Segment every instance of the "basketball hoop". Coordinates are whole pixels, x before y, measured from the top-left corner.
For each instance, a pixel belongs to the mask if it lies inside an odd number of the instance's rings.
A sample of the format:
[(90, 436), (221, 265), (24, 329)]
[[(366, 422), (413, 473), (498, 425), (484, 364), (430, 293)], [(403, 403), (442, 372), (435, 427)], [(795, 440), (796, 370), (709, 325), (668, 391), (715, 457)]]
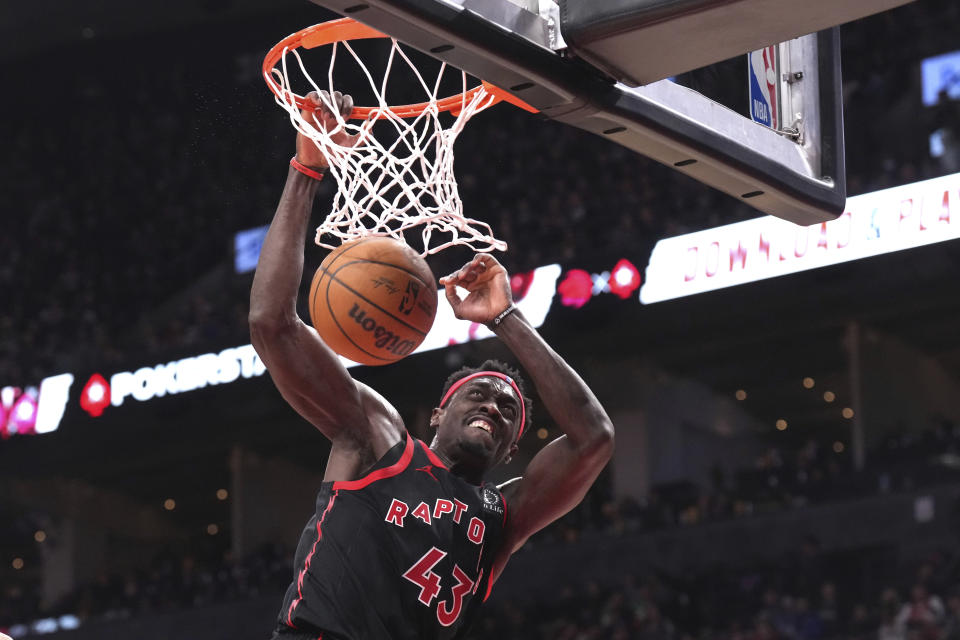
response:
[[(389, 37), (348, 17), (316, 25), (288, 36), (270, 50), (263, 63), (263, 75), (278, 104), (286, 110), (295, 129), (312, 140), (327, 158), (338, 188), (330, 214), (317, 230), (316, 244), (331, 249), (337, 247), (324, 241), (328, 234), (343, 243), (363, 236), (386, 235), (405, 242), (404, 232), (422, 226), (423, 255), (435, 253), (454, 245), (466, 245), (476, 252), (504, 251), (507, 245), (494, 237), (488, 224), (464, 216), (453, 169), (453, 145), (469, 118), (503, 99), (534, 113), (536, 109), (484, 81), (469, 89), (467, 73), (460, 71), (462, 92), (442, 99), (438, 95), (446, 64), (441, 62), (436, 80), (430, 85), (397, 41), (393, 38), (382, 80), (376, 81), (349, 41)], [(339, 47), (347, 51), (360, 68), (377, 100), (377, 106), (357, 107), (344, 119), (332, 105), (326, 105), (337, 117), (337, 126), (329, 132), (302, 117), (301, 112), (307, 105), (306, 99), (292, 90), (290, 79), (293, 65), (288, 66), (288, 54), (293, 54), (297, 68), (314, 91), (321, 92), (321, 87), (308, 73), (297, 49), (311, 49), (326, 45), (332, 46), (325, 90), (334, 94), (333, 75)], [(426, 97), (425, 101), (391, 107), (384, 97), (394, 64), (409, 66)], [(392, 126), (391, 139), (381, 143), (372, 132), (377, 123)], [(344, 132), (357, 137), (354, 146), (337, 144), (331, 137)], [(454, 121), (446, 127), (439, 117), (446, 112)]]

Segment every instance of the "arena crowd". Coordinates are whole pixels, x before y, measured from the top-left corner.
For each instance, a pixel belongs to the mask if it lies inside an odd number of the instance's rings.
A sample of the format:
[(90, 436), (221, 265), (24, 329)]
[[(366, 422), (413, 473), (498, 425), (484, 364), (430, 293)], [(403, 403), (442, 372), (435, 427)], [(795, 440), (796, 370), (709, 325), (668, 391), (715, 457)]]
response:
[[(36, 63), (57, 70), (58, 95), (69, 96), (69, 106), (56, 101), (3, 101), (0, 112), (11, 126), (0, 162), (0, 186), (8, 211), (19, 212), (0, 236), (0, 290), (16, 294), (0, 315), (0, 386), (35, 384), (43, 377), (80, 364), (110, 367), (147, 354), (160, 358), (249, 340), (246, 322), (249, 278), (232, 272), (231, 237), (237, 231), (265, 224), (276, 204), (294, 138), (288, 122), (266, 93), (257, 69), (260, 51), (240, 55), (224, 46), (201, 57), (189, 46), (159, 55), (147, 45), (136, 59), (118, 59), (93, 42), (82, 50), (47, 53)], [(592, 581), (560, 586), (552, 599), (495, 604), (478, 626), (476, 638), (798, 640), (831, 639), (952, 640), (960, 637), (960, 566), (955, 550), (933, 549), (865, 582), (846, 572), (811, 539), (780, 563), (693, 575), (634, 575), (615, 585)], [(503, 257), (508, 269), (521, 272), (547, 263), (590, 265), (616, 253), (643, 265), (657, 239), (756, 216), (756, 212), (675, 172), (583, 132), (503, 107), (470, 125), (458, 144), (457, 170), (466, 210), (489, 223), (516, 251)], [(711, 486), (658, 486), (642, 501), (614, 498), (603, 478), (580, 507), (534, 539), (532, 545), (576, 545), (587, 535), (612, 536), (667, 530), (918, 488), (953, 479), (932, 463), (939, 455), (960, 453), (960, 426), (944, 423), (920, 435), (894, 434), (870, 455), (868, 468), (858, 472), (826, 442), (810, 441), (794, 450), (770, 447), (749, 469), (717, 469)], [(960, 170), (953, 146), (939, 159), (928, 155), (927, 136), (933, 128), (948, 129), (960, 141), (958, 103), (948, 98), (917, 116), (918, 97), (909, 95), (920, 59), (957, 48), (956, 31), (942, 26), (960, 24), (960, 3), (930, 0), (844, 29), (844, 67), (849, 193), (853, 195)], [(282, 593), (290, 578), (291, 550), (275, 544), (242, 559), (220, 550), (164, 553), (130, 575), (110, 576), (80, 587), (49, 609), (40, 607), (35, 584), (1, 585), (0, 630), (44, 616), (72, 613), (84, 620), (122, 618)], [(10, 69), (13, 85), (29, 82), (26, 69)], [(442, 257), (432, 264), (438, 274), (450, 270)]]

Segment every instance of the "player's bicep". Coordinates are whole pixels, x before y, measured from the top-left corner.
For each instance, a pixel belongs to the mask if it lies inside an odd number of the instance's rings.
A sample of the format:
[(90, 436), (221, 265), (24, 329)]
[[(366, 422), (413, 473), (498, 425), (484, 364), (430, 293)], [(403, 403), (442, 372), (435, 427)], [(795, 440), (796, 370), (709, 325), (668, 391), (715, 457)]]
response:
[(302, 416), (333, 441), (345, 436), (360, 436), (368, 427), (359, 388), (339, 359), (323, 342), (313, 328), (298, 320), (285, 327), (251, 331), (254, 346), (284, 399)]
[(567, 513), (580, 503), (612, 455), (612, 438), (601, 438), (578, 447), (566, 436), (561, 436), (542, 449), (529, 464), (522, 478), (505, 486), (503, 490), (509, 506), (509, 513), (507, 525), (506, 553), (513, 553), (532, 535)]

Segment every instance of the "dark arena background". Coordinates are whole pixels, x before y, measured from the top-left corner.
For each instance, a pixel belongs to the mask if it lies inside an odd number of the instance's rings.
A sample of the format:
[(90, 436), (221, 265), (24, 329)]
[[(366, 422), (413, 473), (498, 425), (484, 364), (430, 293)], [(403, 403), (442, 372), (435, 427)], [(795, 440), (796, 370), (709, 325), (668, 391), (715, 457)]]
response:
[[(470, 636), (477, 639), (960, 639), (960, 92), (960, 5), (954, 0), (919, 0), (841, 27), (849, 214), (826, 226), (796, 227), (761, 259), (766, 232), (736, 232), (723, 225), (761, 218), (754, 209), (600, 138), (502, 105), (474, 118), (457, 144), (456, 168), (467, 215), (486, 221), (510, 246), (502, 257), (526, 312), (597, 393), (618, 428), (615, 457), (579, 508), (531, 539), (509, 564)], [(9, 2), (0, 11), (3, 145), (0, 163), (0, 630), (13, 637), (263, 640), (269, 636), (292, 571), (293, 548), (313, 505), (330, 445), (284, 403), (248, 342), (249, 293), (259, 240), (276, 207), (295, 133), (263, 84), (259, 67), (266, 51), (284, 35), (333, 16), (303, 0), (214, 0), (132, 4), (107, 0), (97, 3)], [(386, 367), (350, 370), (396, 404), (412, 433), (422, 438), (449, 370), (507, 354), (498, 341), (446, 322), (438, 346)], [(746, 109), (746, 63), (742, 58), (677, 78), (733, 108)], [(495, 479), (511, 478), (558, 431), (541, 411), (518, 456)], [(672, 299), (653, 299), (655, 280), (673, 268), (702, 292), (671, 290)], [(469, 257), (455, 249), (429, 259), (438, 277)], [(306, 282), (326, 252), (310, 245), (306, 253)], [(333, 191), (324, 182), (314, 216), (317, 224)], [(671, 237), (683, 260), (665, 258)], [(742, 284), (722, 284), (734, 272)]]

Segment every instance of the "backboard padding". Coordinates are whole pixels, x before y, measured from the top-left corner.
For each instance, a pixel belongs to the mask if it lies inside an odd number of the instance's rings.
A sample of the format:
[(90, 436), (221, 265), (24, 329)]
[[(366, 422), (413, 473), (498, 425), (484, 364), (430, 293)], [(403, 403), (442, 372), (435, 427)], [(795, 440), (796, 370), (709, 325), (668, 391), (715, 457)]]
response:
[(804, 0), (801, 6), (794, 0), (562, 0), (559, 3), (562, 33), (567, 44), (574, 53), (628, 86), (640, 86), (804, 35), (816, 32), (904, 4), (913, 0)]

